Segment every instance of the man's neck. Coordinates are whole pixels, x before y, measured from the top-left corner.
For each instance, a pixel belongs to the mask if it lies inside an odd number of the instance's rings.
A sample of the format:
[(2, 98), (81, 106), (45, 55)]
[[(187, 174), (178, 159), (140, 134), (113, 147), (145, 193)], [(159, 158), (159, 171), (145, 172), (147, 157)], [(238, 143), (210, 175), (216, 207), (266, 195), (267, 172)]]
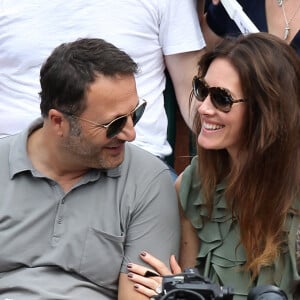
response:
[(58, 144), (54, 136), (48, 136), (46, 128), (40, 128), (35, 131), (29, 136), (27, 144), (27, 149), (28, 155), (32, 163), (34, 168), (42, 174), (58, 183), (66, 193), (69, 190), (87, 173), (88, 169), (84, 169), (77, 166), (71, 158), (69, 154), (58, 148)]

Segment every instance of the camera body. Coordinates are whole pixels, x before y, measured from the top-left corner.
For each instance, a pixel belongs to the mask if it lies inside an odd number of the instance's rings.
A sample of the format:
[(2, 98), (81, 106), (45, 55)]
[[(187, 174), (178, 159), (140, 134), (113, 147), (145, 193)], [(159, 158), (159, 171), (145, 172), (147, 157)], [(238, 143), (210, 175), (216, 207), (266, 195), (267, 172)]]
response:
[(214, 284), (208, 279), (200, 276), (197, 269), (186, 269), (183, 273), (175, 275), (165, 276), (163, 277), (162, 290), (162, 294), (156, 296), (151, 298), (152, 299), (162, 300), (166, 299), (171, 300), (196, 300), (200, 299), (204, 300), (208, 299), (225, 300), (233, 300), (233, 289), (230, 287), (225, 287)]
[[(153, 300), (226, 300), (233, 300), (234, 291), (232, 287), (227, 287), (212, 283), (210, 280), (200, 275), (197, 269), (191, 268), (185, 270), (184, 273), (176, 274), (178, 275), (163, 276), (162, 289), (162, 293), (151, 298)], [(265, 285), (261, 286), (258, 286), (251, 289), (246, 300), (288, 300), (287, 296), (282, 290), (275, 286), (271, 285)]]

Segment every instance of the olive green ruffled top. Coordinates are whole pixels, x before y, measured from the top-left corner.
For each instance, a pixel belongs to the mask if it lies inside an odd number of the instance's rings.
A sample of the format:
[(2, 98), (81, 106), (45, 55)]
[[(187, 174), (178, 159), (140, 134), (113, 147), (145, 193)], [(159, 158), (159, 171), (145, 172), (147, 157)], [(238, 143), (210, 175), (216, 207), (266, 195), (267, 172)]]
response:
[[(251, 284), (249, 272), (243, 271), (241, 267), (243, 266), (246, 260), (246, 256), (243, 246), (239, 244), (239, 225), (232, 217), (231, 211), (227, 209), (224, 195), (225, 185), (223, 182), (216, 187), (214, 207), (212, 214), (212, 218), (204, 223), (202, 218), (208, 216), (208, 212), (205, 206), (204, 200), (200, 192), (200, 182), (197, 172), (198, 158), (194, 157), (191, 163), (184, 171), (180, 188), (180, 200), (185, 214), (190, 220), (194, 228), (197, 230), (200, 241), (200, 247), (197, 259), (200, 274), (211, 279), (215, 283), (225, 286), (230, 286), (234, 288), (234, 300), (246, 299), (249, 291), (253, 284)], [(285, 246), (282, 255), (273, 266), (263, 268), (255, 281), (254, 285), (263, 285), (270, 284), (278, 286), (288, 294), (289, 299), (292, 299), (290, 290), (292, 281), (300, 279), (296, 265), (296, 234), (300, 218), (291, 212), (286, 220), (285, 229), (288, 235), (288, 242)], [(299, 201), (297, 201), (297, 208), (299, 208)]]

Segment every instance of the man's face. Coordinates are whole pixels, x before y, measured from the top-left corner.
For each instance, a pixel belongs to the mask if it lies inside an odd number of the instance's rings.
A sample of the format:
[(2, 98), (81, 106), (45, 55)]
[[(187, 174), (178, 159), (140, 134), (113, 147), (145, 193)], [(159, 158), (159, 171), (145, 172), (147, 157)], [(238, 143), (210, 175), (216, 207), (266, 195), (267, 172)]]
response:
[(86, 121), (87, 120), (100, 124), (106, 124), (118, 117), (130, 113), (138, 104), (138, 98), (136, 89), (135, 80), (133, 75), (121, 75), (110, 77), (99, 75), (95, 81), (89, 87), (86, 93), (86, 108), (81, 115), (70, 120), (70, 125), (69, 134), (63, 138), (62, 145), (76, 161), (76, 163), (88, 168), (99, 168), (108, 169), (113, 168), (121, 164), (124, 158), (124, 146), (126, 141), (131, 141), (135, 139), (135, 132), (130, 115), (123, 129), (115, 136), (111, 138), (107, 138), (107, 129), (96, 125)]

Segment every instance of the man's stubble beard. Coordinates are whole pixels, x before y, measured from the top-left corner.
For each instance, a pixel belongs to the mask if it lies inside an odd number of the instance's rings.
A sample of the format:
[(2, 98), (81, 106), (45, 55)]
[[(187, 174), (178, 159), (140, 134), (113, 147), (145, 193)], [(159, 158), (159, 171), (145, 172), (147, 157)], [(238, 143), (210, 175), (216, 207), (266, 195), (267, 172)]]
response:
[(122, 163), (123, 159), (119, 162), (110, 161), (109, 157), (105, 159), (105, 154), (102, 150), (102, 148), (91, 143), (82, 133), (82, 129), (79, 123), (73, 118), (69, 119), (70, 128), (70, 132), (68, 136), (63, 138), (61, 146), (68, 153), (73, 156), (76, 161), (81, 161), (79, 162), (89, 168), (102, 169), (110, 169), (116, 167)]

